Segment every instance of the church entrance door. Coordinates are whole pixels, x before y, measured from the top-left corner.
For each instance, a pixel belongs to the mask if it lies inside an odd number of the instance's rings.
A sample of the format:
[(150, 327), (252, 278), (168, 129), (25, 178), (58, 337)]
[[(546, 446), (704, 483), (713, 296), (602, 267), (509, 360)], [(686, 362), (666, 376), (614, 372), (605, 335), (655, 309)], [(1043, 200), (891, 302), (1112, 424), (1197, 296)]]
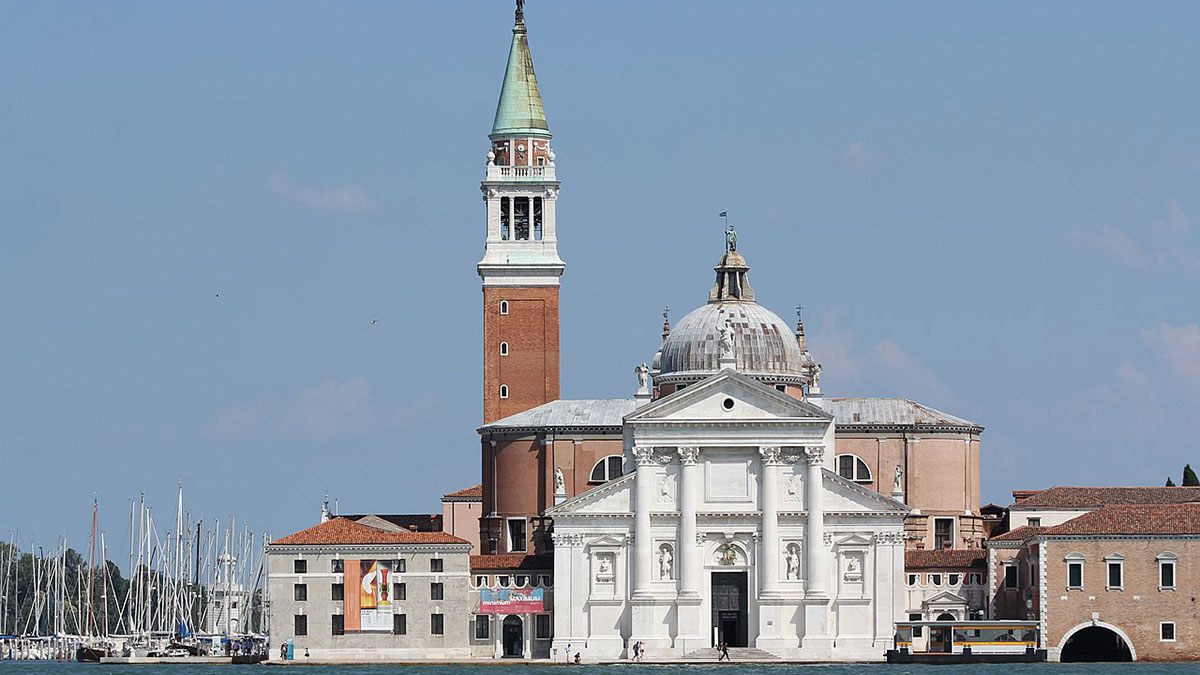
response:
[(513, 615), (509, 615), (504, 620), (502, 626), (502, 635), (503, 657), (521, 657), (523, 654), (523, 623), (520, 617)]
[(748, 643), (748, 605), (746, 572), (712, 572), (712, 619), (718, 643), (724, 642), (731, 647), (746, 647)]

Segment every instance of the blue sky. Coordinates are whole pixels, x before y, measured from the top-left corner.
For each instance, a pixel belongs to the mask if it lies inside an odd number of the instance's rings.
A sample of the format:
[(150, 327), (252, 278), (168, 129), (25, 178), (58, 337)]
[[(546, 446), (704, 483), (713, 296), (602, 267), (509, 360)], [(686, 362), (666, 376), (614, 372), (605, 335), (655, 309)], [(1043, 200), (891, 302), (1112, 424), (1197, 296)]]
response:
[[(561, 253), (568, 265), (562, 290), (563, 397), (626, 396), (634, 391), (633, 367), (656, 349), (663, 305), (676, 317), (704, 302), (722, 242), (717, 211), (729, 210), (760, 301), (788, 319), (801, 302), (827, 395), (910, 397), (984, 424), (984, 500), (1008, 503), (1010, 490), (1062, 484), (1160, 484), (1200, 454), (1184, 424), (1200, 403), (1200, 190), (1200, 7), (1193, 3), (1037, 3), (530, 2), (525, 9), (563, 186), (559, 209)], [(0, 299), (0, 418), (4, 419), (0, 530), (49, 544), (62, 531), (83, 547), (92, 493), (100, 496), (104, 528), (122, 531), (130, 500), (142, 491), (166, 513), (180, 477), (197, 516), (231, 513), (278, 536), (313, 523), (327, 490), (346, 511), (436, 511), (440, 494), (477, 482), (481, 392), (481, 295), (474, 265), (481, 255), (485, 216), (477, 187), (511, 34), (511, 4), (496, 2), (0, 3)]]

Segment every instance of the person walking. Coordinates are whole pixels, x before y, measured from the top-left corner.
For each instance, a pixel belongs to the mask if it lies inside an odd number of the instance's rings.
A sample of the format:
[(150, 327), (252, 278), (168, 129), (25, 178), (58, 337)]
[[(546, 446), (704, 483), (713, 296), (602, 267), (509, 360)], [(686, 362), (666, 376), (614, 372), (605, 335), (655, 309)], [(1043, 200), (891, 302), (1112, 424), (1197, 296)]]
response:
[(636, 662), (639, 660), (640, 648), (640, 642), (635, 641), (632, 646), (632, 654), (633, 652), (632, 661)]
[(718, 650), (720, 654), (718, 661), (724, 660), (729, 662), (728, 644), (724, 642), (719, 644)]

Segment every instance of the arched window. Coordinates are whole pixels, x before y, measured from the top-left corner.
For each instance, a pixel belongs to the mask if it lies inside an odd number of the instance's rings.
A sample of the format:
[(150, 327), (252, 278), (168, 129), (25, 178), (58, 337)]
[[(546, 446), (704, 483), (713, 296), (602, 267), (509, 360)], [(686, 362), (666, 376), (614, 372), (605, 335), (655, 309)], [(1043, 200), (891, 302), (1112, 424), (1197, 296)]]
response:
[(499, 346), (499, 352), (501, 356), (507, 356), (509, 353), (509, 346), (507, 342), (501, 342)]
[(838, 474), (842, 477), (853, 481), (864, 482), (869, 482), (872, 480), (868, 466), (863, 460), (852, 454), (844, 454), (837, 457)]
[(595, 464), (590, 474), (589, 483), (603, 483), (622, 476), (623, 458), (619, 455), (612, 455), (603, 458)]
[(507, 315), (509, 312), (509, 304), (507, 300), (501, 300), (499, 307), (499, 313), (502, 315)]
[(499, 392), (501, 399), (507, 399), (509, 395), (509, 391), (507, 385), (501, 384)]

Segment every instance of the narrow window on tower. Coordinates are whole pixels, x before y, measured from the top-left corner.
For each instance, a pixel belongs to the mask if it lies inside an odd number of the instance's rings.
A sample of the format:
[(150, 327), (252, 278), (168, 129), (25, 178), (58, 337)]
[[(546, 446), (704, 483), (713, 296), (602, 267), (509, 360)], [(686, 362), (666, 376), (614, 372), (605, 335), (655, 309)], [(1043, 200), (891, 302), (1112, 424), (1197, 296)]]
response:
[(543, 223), (542, 212), (543, 200), (540, 196), (533, 198), (533, 213), (534, 235), (534, 239), (540, 241), (543, 237)]
[(530, 199), (527, 197), (519, 197), (514, 199), (513, 217), (516, 240), (529, 240), (530, 236), (530, 212), (529, 203)]
[(507, 342), (501, 342), (499, 348), (499, 352), (501, 356), (507, 356), (509, 352), (509, 346)]
[(499, 313), (502, 315), (507, 315), (509, 312), (509, 305), (507, 300), (501, 300), (499, 308)]
[(500, 202), (500, 232), (502, 240), (510, 240), (510, 197), (501, 197)]
[(507, 399), (509, 394), (508, 386), (502, 384), (500, 387), (499, 393), (501, 399)]

